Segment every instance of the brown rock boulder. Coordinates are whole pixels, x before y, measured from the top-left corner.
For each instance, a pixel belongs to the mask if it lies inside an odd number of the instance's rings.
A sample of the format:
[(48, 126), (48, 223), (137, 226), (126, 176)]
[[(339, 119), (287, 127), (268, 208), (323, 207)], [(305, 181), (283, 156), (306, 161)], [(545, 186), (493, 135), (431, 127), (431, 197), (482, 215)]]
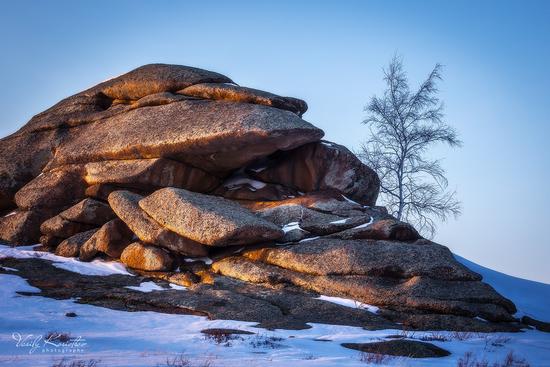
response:
[(115, 191), (108, 196), (109, 203), (117, 215), (136, 235), (143, 242), (163, 247), (173, 252), (189, 256), (193, 256), (202, 257), (208, 254), (206, 247), (190, 239), (181, 236), (167, 229), (162, 226), (141, 209), (138, 203), (143, 197), (128, 191)]
[(259, 104), (273, 107), (293, 112), (301, 116), (307, 111), (307, 104), (303, 101), (295, 98), (283, 97), (267, 92), (259, 90), (230, 84), (212, 83), (201, 83), (183, 89), (177, 92), (185, 95), (216, 100), (226, 100), (236, 102)]
[(70, 208), (60, 213), (59, 216), (64, 219), (69, 221), (99, 226), (116, 217), (116, 216), (108, 204), (94, 199), (86, 198)]
[(79, 253), (80, 260), (85, 261), (91, 261), (98, 253), (102, 253), (112, 258), (116, 259), (120, 257), (122, 252), (127, 245), (134, 241), (134, 234), (121, 219), (116, 218), (106, 223), (83, 243)]
[(82, 232), (72, 236), (62, 241), (57, 247), (55, 251), (56, 255), (67, 257), (77, 257), (79, 254), (81, 248), (86, 241), (96, 233), (97, 229), (93, 229), (88, 231)]
[(371, 169), (363, 164), (356, 156), (343, 146), (323, 141), (304, 145), (292, 150), (277, 153), (273, 155), (265, 162), (259, 162), (249, 168), (248, 173), (264, 182), (275, 183), (294, 188), (302, 192), (308, 192), (328, 190), (334, 190), (363, 205), (374, 205), (378, 195), (380, 182), (376, 173)]
[(53, 149), (65, 135), (65, 132), (47, 131), (43, 131), (33, 134), (13, 134), (7, 137), (0, 139), (0, 211), (15, 206), (14, 196), (17, 191), (35, 177), (39, 175), (44, 167), (53, 155)]
[(165, 227), (185, 237), (209, 246), (224, 246), (250, 244), (275, 240), (282, 237), (283, 233), (276, 225), (260, 218), (241, 206), (227, 199), (196, 193), (181, 189), (166, 188), (157, 191), (145, 198), (139, 201), (139, 206), (156, 221)]
[(32, 245), (38, 243), (41, 235), (40, 230), (40, 226), (42, 222), (58, 213), (62, 209), (56, 208), (36, 208), (29, 210), (17, 210), (10, 214), (0, 218), (0, 239), (6, 242), (16, 245)]
[(373, 222), (374, 223), (365, 223), (343, 231), (341, 232), (330, 234), (327, 238), (335, 238), (347, 240), (350, 239), (367, 239), (386, 240), (409, 241), (413, 241), (421, 238), (418, 232), (410, 224), (402, 222), (392, 218), (393, 219), (385, 219)]
[(221, 274), (249, 282), (270, 284), (277, 287), (283, 284), (293, 284), (317, 292), (324, 295), (348, 298), (364, 303), (392, 309), (396, 308), (402, 310), (412, 309), (430, 313), (448, 314), (471, 317), (477, 317), (496, 322), (510, 322), (516, 319), (511, 315), (517, 311), (512, 302), (501, 296), (490, 286), (479, 281), (443, 280), (419, 276), (407, 279), (388, 277), (353, 275), (313, 275), (294, 271), (240, 257), (229, 257), (213, 263), (212, 268)]
[(36, 207), (67, 207), (72, 205), (83, 199), (86, 185), (82, 177), (83, 173), (82, 167), (77, 165), (70, 165), (43, 173), (31, 181), (19, 190), (15, 195), (15, 201), (18, 207), (24, 209), (28, 209)]
[(278, 150), (292, 149), (309, 142), (318, 141), (324, 133), (290, 112), (260, 105), (219, 101), (199, 100), (183, 100), (178, 102), (160, 106), (140, 108), (114, 116), (96, 123), (85, 124), (71, 129), (71, 139), (65, 141), (58, 147), (49, 168), (72, 163), (94, 162), (117, 159), (137, 159), (163, 157), (178, 160), (212, 173), (229, 171), (240, 167), (258, 158), (264, 157)]
[(132, 268), (149, 271), (165, 271), (170, 270), (172, 263), (172, 259), (168, 253), (158, 247), (152, 246), (137, 242), (135, 242), (125, 248), (120, 258), (123, 263), (129, 267)]
[(152, 159), (120, 160), (97, 162), (89, 163), (85, 165), (85, 180), (88, 185), (105, 184), (109, 184), (126, 187), (134, 187), (147, 190), (162, 187), (178, 187), (200, 192), (207, 192), (213, 190), (219, 183), (219, 179), (207, 173), (202, 170), (173, 160), (161, 158), (154, 158)]
[(204, 83), (234, 83), (231, 79), (221, 74), (206, 70), (187, 66), (164, 64), (149, 64), (137, 68), (125, 74), (102, 83), (82, 93), (91, 94), (99, 91), (112, 99), (127, 100), (136, 100), (148, 95), (163, 92), (174, 92), (195, 84)]
[(43, 222), (40, 226), (40, 230), (42, 234), (53, 236), (60, 238), (67, 238), (81, 232), (87, 231), (96, 227), (96, 225), (92, 225), (83, 223), (73, 222), (65, 219), (58, 215)]
[(436, 279), (457, 280), (481, 280), (480, 275), (471, 271), (455, 260), (451, 252), (445, 247), (426, 240), (410, 243), (364, 240), (348, 241), (321, 238), (286, 246), (279, 246), (254, 250), (246, 250), (241, 254), (245, 257), (299, 272), (316, 275), (360, 275), (383, 276), (398, 278), (410, 278), (416, 276), (428, 276)]

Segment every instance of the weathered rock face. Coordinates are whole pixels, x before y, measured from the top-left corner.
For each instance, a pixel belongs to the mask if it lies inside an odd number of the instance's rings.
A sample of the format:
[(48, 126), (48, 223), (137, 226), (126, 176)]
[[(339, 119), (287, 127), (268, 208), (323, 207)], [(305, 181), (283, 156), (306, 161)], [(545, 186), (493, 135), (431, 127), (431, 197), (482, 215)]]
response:
[(456, 262), (450, 251), (445, 247), (426, 240), (421, 240), (411, 243), (387, 241), (365, 240), (345, 241), (341, 240), (320, 238), (287, 246), (278, 246), (271, 248), (265, 248), (243, 251), (242, 256), (252, 260), (260, 261), (302, 273), (317, 275), (360, 275), (383, 276), (399, 278), (409, 278), (417, 276), (425, 276), (437, 279), (456, 280), (481, 280), (480, 276)]
[[(36, 116), (16, 133), (0, 141), (0, 239), (17, 245), (43, 243), (42, 249), (89, 262), (96, 257), (119, 259), (137, 274), (189, 286), (189, 292), (159, 296), (112, 288), (135, 283), (138, 277), (88, 277), (68, 274), (40, 260), (0, 260), (16, 266), (36, 285), (53, 297), (80, 297), (110, 307), (173, 310), (238, 320), (255, 321), (266, 327), (305, 327), (306, 322), (340, 323), (371, 328), (394, 328), (478, 330), (517, 330), (514, 305), (481, 280), (480, 276), (457, 262), (447, 248), (424, 239), (412, 226), (392, 218), (384, 207), (375, 206), (380, 184), (378, 176), (345, 147), (321, 140), (323, 132), (301, 118), (307, 107), (305, 101), (239, 86), (221, 74), (185, 66), (149, 64), (72, 96)], [(378, 314), (347, 308), (317, 299), (321, 295), (343, 297), (380, 307)]]
[(145, 199), (140, 200), (139, 206), (155, 220), (168, 229), (194, 241), (210, 246), (223, 246), (252, 244), (260, 242), (268, 242), (282, 237), (282, 231), (274, 224), (258, 217), (248, 210), (235, 203), (225, 199), (191, 192), (186, 190), (171, 188), (166, 188), (157, 191)]
[(122, 160), (95, 162), (89, 163), (85, 165), (85, 180), (88, 185), (105, 184), (109, 184), (130, 187), (134, 187), (145, 190), (163, 187), (178, 187), (199, 192), (208, 192), (214, 189), (219, 183), (219, 179), (197, 168), (172, 160), (160, 158), (153, 159)]

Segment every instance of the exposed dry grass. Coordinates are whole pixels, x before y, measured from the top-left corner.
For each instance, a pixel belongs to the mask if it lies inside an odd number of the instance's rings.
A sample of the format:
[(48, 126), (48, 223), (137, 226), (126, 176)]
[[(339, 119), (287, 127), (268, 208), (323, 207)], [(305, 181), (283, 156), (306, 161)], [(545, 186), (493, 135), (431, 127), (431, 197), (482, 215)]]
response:
[(503, 361), (490, 364), (485, 358), (479, 359), (471, 352), (465, 353), (463, 357), (459, 358), (457, 362), (457, 367), (530, 367), (530, 365), (526, 359), (520, 357), (515, 355), (513, 351), (510, 351), (503, 360)]
[(396, 358), (394, 356), (375, 353), (360, 352), (359, 359), (362, 362), (369, 364), (384, 364)]

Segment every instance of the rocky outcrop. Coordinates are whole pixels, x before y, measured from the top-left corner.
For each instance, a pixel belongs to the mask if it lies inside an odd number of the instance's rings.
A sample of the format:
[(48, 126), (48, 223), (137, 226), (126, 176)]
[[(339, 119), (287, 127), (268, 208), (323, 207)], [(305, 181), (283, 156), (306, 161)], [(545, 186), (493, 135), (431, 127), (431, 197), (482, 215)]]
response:
[[(408, 327), (413, 329), (518, 330), (514, 305), (482, 281), (481, 277), (457, 262), (447, 248), (424, 239), (411, 225), (397, 220), (376, 203), (380, 185), (378, 175), (344, 146), (321, 140), (324, 132), (301, 118), (308, 105), (303, 101), (237, 85), (219, 73), (184, 66), (155, 64), (142, 67), (67, 98), (33, 118), (16, 133), (1, 140), (0, 151), (0, 239), (19, 246), (41, 242), (43, 250), (88, 261), (98, 257), (120, 260), (139, 275), (188, 286), (185, 298), (113, 289), (112, 284), (134, 285), (135, 280), (107, 277), (101, 280), (66, 273), (38, 260), (11, 261), (37, 286), (52, 297), (82, 297), (94, 303), (116, 308), (159, 309), (258, 322), (265, 327), (305, 327), (306, 322), (338, 323), (375, 328)], [(365, 309), (351, 309), (317, 299), (321, 295), (347, 298), (379, 308), (377, 315)], [(44, 271), (48, 279), (41, 278), (37, 271)]]

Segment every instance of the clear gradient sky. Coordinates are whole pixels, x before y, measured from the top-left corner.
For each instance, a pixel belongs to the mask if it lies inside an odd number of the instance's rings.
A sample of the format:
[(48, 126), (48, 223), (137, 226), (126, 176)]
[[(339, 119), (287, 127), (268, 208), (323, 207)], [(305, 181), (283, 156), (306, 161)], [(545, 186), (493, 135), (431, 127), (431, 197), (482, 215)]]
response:
[(548, 138), (550, 131), (550, 1), (256, 1), (8, 1), (0, 0), (0, 136), (14, 132), (32, 116), (63, 98), (106, 79), (147, 63), (158, 62), (191, 65), (224, 73), (240, 84), (305, 99), (310, 106), (305, 119), (324, 129), (328, 138), (356, 150), (368, 132), (360, 123), (364, 117), (363, 107), (372, 95), (383, 91), (381, 69), (397, 51), (403, 56), (412, 82), (419, 82), (438, 61), (445, 65), (441, 96), (445, 102), (448, 122), (457, 128), (465, 145), (459, 150), (435, 149), (434, 156), (444, 157), (450, 183), (463, 202), (463, 216), (441, 225), (436, 240), (450, 247), (452, 251), (480, 264), (509, 274), (550, 283), (550, 145)]

